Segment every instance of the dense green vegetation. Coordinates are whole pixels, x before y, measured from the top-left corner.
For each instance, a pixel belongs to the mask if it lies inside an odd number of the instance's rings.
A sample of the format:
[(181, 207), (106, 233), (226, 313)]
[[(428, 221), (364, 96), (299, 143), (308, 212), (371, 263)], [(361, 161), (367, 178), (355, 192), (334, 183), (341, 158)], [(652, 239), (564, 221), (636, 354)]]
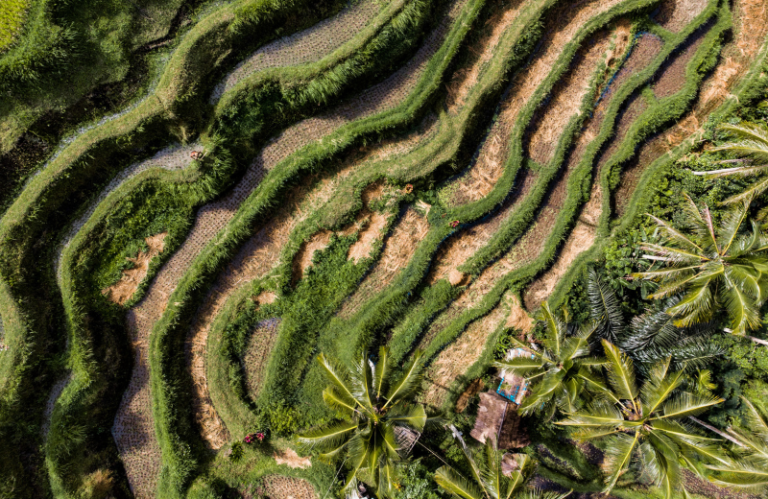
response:
[[(599, 492), (622, 498), (720, 497), (707, 482), (760, 495), (766, 488), (768, 231), (768, 146), (767, 19), (747, 0), (616, 0), (573, 2), (562, 0), (242, 0), (220, 1), (13, 0), (0, 7), (0, 498), (324, 498), (363, 491), (395, 499), (559, 498)], [(501, 427), (480, 446), (468, 435), (488, 411), (489, 397), (500, 402), (520, 448), (500, 448)], [(500, 368), (521, 400), (498, 393)]]

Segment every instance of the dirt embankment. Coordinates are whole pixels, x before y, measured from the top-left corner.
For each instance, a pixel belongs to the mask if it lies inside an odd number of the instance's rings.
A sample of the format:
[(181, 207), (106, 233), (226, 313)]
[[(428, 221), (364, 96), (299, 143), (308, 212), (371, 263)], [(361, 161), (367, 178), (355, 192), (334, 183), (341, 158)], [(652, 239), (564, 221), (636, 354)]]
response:
[(133, 295), (148, 273), (150, 262), (164, 250), (164, 240), (167, 235), (167, 231), (144, 239), (149, 249), (145, 252), (141, 250), (135, 258), (127, 258), (135, 267), (122, 271), (122, 275), (121, 280), (109, 287), (102, 290), (102, 293), (111, 301), (120, 305), (124, 305)]

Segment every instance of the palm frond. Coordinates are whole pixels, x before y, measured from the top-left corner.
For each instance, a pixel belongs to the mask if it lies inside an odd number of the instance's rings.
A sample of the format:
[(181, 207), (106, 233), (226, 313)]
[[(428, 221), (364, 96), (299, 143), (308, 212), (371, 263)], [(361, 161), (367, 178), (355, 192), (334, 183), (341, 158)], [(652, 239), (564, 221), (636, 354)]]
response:
[(604, 339), (602, 342), (608, 362), (608, 376), (609, 382), (620, 399), (629, 400), (634, 404), (638, 392), (632, 360), (617, 347)]
[(318, 357), (318, 361), (326, 377), (338, 391), (346, 397), (355, 401), (361, 408), (365, 408), (365, 406), (361, 401), (356, 398), (348, 381), (340, 371), (337, 368), (322, 352)]
[(612, 436), (607, 445), (605, 452), (604, 468), (607, 476), (604, 493), (610, 493), (615, 486), (619, 479), (626, 471), (629, 465), (631, 458), (639, 439), (639, 433), (636, 432), (633, 436), (625, 434), (619, 434)]
[(751, 201), (765, 192), (768, 188), (768, 177), (752, 184), (746, 189), (740, 193), (732, 196), (722, 201), (721, 204), (728, 205), (739, 203), (751, 203)]
[(465, 478), (449, 467), (443, 466), (437, 470), (434, 477), (435, 481), (442, 489), (456, 497), (464, 499), (485, 499), (485, 495), (479, 487)]
[(379, 351), (379, 357), (375, 368), (373, 384), (374, 390), (374, 396), (377, 401), (381, 397), (386, 389), (386, 381), (391, 368), (390, 361), (389, 348), (385, 346), (382, 346)]
[(590, 311), (593, 319), (603, 326), (598, 331), (599, 336), (605, 338), (610, 338), (614, 341), (623, 331), (625, 326), (622, 313), (615, 293), (610, 287), (593, 268), (590, 268), (587, 283), (587, 292), (591, 308)]
[(695, 394), (688, 392), (683, 392), (676, 395), (665, 403), (662, 408), (662, 414), (651, 416), (650, 420), (659, 419), (673, 419), (697, 415), (708, 408), (724, 402), (724, 399), (703, 394)]
[(298, 441), (303, 444), (316, 446), (322, 449), (331, 449), (343, 444), (353, 433), (359, 427), (356, 423), (349, 421), (345, 421), (328, 426), (314, 429), (298, 435)]
[(405, 399), (419, 389), (422, 377), (422, 368), (421, 363), (422, 351), (416, 351), (409, 362), (403, 370), (403, 374), (399, 380), (392, 384), (389, 391), (386, 396), (387, 401), (384, 408), (397, 401)]

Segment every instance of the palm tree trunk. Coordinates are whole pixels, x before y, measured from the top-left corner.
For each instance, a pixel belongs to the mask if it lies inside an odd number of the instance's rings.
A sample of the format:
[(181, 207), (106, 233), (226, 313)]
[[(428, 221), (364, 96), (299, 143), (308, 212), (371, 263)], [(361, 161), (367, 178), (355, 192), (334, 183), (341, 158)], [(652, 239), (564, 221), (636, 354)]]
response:
[(689, 419), (700, 425), (705, 428), (717, 434), (723, 438), (732, 442), (743, 448), (745, 445), (730, 435), (706, 423), (693, 416), (689, 416)]

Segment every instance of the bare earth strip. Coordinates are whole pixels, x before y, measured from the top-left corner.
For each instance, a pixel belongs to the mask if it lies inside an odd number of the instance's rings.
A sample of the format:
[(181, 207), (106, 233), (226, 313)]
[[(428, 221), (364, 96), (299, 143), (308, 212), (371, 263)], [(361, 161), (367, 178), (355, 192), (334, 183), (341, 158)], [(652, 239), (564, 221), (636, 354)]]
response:
[(509, 313), (510, 307), (508, 302), (511, 298), (507, 295), (490, 313), (471, 323), (458, 339), (442, 351), (427, 371), (425, 378), (429, 384), (421, 398), (423, 402), (438, 408), (442, 406), (454, 382), (474, 364), (484, 351), (488, 337), (504, 323)]
[(334, 17), (322, 21), (310, 28), (287, 37), (281, 38), (259, 49), (243, 61), (215, 88), (210, 100), (211, 104), (215, 104), (225, 92), (231, 89), (242, 79), (256, 72), (271, 68), (291, 66), (315, 62), (340, 47), (366, 26), (380, 10), (382, 4), (375, 0), (364, 0), (345, 9)]
[(663, 2), (657, 15), (656, 20), (661, 26), (673, 32), (678, 33), (684, 29), (687, 25), (703, 12), (707, 5), (706, 0), (678, 0), (676, 1), (669, 1)]
[[(336, 192), (336, 186), (360, 165), (350, 163), (310, 196), (313, 201), (303, 205), (293, 216), (285, 211), (247, 242), (211, 291), (188, 337), (186, 351), (194, 388), (194, 410), (208, 446), (214, 449), (220, 448), (226, 440), (227, 432), (211, 401), (205, 375), (205, 346), (212, 321), (226, 300), (239, 287), (265, 274), (278, 263), (281, 247), (287, 242), (293, 228), (303, 220)], [(456, 1), (442, 23), (428, 38), (425, 44), (408, 64), (385, 81), (343, 104), (331, 113), (315, 118), (308, 119), (288, 129), (264, 149), (246, 174), (245, 181), (255, 172), (254, 176), (272, 168), (291, 153), (315, 140), (322, 138), (345, 124), (395, 107), (403, 101), (422, 74), (432, 56), (438, 49), (464, 2)], [(206, 231), (212, 235), (223, 227), (250, 192), (238, 194), (239, 185), (233, 194), (235, 200), (231, 211), (209, 222)], [(178, 252), (184, 252), (186, 242)], [(195, 248), (195, 256), (202, 248)], [(165, 307), (165, 301), (158, 304)]]
[(265, 497), (276, 499), (317, 499), (317, 494), (311, 484), (305, 480), (277, 475), (271, 475), (264, 478), (264, 486), (262, 492)]

